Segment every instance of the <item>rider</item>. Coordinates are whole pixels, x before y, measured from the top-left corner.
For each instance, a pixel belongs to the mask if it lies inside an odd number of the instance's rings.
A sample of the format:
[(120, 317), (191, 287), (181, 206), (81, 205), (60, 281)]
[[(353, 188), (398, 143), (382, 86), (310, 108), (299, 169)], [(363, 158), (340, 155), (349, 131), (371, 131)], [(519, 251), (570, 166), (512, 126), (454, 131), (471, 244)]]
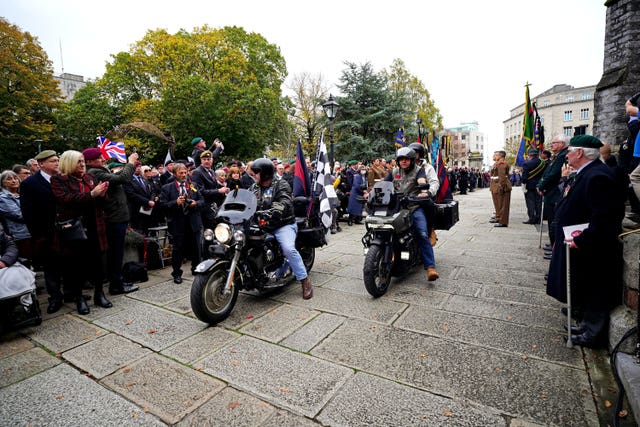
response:
[[(427, 180), (428, 178), (425, 172), (425, 168), (416, 164), (416, 152), (412, 149), (408, 147), (401, 147), (396, 154), (396, 160), (399, 167), (391, 171), (384, 180), (387, 181), (392, 181), (397, 192), (407, 195), (421, 197), (432, 197), (433, 195), (431, 188), (432, 184), (438, 189), (438, 182), (435, 174)], [(434, 281), (438, 279), (439, 275), (435, 268), (435, 258), (432, 245), (429, 240), (427, 220), (423, 209), (415, 205), (412, 209), (412, 214), (414, 233), (417, 237), (420, 251), (423, 261), (424, 267), (427, 272), (428, 281)], [(419, 184), (425, 184), (429, 183), (429, 189), (421, 189)]]
[(301, 256), (295, 247), (295, 243), (297, 232), (297, 227), (293, 210), (292, 190), (286, 180), (274, 180), (274, 167), (272, 162), (265, 158), (255, 159), (251, 167), (254, 174), (255, 183), (249, 190), (255, 194), (258, 200), (258, 210), (257, 215), (263, 215), (269, 219), (265, 229), (273, 234), (280, 245), (287, 260), (297, 280), (301, 282), (304, 299), (310, 299), (313, 295), (313, 289)]
[[(429, 191), (434, 198), (439, 189), (440, 185), (437, 173), (433, 167), (426, 158), (426, 153), (425, 148), (421, 143), (415, 142), (407, 146), (415, 151), (417, 157), (416, 164), (423, 167), (425, 171), (427, 181), (429, 184)], [(429, 226), (429, 239), (432, 246), (435, 246), (437, 239), (435, 228)], [(429, 217), (428, 212), (424, 213)]]

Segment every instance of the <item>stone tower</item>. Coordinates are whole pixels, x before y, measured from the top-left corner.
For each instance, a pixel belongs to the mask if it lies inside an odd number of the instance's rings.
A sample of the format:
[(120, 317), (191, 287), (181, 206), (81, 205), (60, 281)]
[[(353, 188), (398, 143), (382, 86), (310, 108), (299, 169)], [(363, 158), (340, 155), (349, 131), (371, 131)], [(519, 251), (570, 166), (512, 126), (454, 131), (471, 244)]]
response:
[(603, 4), (607, 7), (604, 49), (603, 74), (596, 88), (594, 103), (594, 123), (593, 134), (597, 136), (602, 140), (618, 146), (626, 140), (628, 133), (626, 126), (627, 118), (625, 114), (624, 104), (632, 95), (640, 91), (640, 0), (608, 0)]

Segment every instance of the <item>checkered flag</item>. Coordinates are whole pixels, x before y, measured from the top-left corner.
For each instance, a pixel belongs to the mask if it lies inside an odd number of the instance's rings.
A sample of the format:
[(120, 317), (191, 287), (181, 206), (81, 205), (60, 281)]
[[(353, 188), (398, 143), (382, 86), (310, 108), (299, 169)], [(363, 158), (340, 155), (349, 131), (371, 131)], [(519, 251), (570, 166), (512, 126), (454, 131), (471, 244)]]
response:
[(317, 154), (316, 164), (317, 168), (316, 184), (314, 189), (314, 193), (319, 195), (320, 206), (319, 208), (321, 221), (325, 228), (329, 229), (332, 223), (332, 206), (337, 206), (338, 199), (334, 189), (330, 169), (330, 161), (328, 157), (326, 145), (324, 141), (324, 133), (322, 133)]

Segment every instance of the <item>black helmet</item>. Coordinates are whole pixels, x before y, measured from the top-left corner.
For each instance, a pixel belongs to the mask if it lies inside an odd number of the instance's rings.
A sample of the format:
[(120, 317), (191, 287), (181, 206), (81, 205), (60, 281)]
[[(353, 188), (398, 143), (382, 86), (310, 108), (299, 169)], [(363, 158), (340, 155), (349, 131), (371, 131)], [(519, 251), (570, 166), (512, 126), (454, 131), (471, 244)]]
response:
[(274, 168), (273, 163), (269, 159), (263, 158), (259, 158), (254, 161), (251, 167), (252, 171), (256, 174), (260, 174), (260, 181), (261, 183), (273, 178), (274, 174)]
[(404, 158), (408, 159), (410, 160), (410, 164), (409, 168), (413, 168), (414, 164), (415, 166), (416, 153), (414, 150), (408, 147), (401, 147), (403, 148), (398, 149), (396, 155), (396, 160), (398, 163), (398, 167), (399, 165), (399, 161)]
[(412, 143), (408, 146), (409, 148), (414, 150), (419, 159), (423, 159), (427, 156), (424, 154), (426, 154), (424, 146), (421, 143), (416, 142)]

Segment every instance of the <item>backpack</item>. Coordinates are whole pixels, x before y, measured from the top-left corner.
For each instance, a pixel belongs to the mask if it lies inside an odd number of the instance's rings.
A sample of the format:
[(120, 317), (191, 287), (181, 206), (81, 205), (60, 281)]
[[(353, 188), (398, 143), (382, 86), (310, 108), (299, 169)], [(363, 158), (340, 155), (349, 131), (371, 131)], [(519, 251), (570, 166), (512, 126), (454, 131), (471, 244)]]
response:
[(137, 262), (128, 262), (123, 265), (123, 281), (129, 283), (140, 282), (144, 282), (148, 281), (148, 277), (147, 268), (145, 264)]

